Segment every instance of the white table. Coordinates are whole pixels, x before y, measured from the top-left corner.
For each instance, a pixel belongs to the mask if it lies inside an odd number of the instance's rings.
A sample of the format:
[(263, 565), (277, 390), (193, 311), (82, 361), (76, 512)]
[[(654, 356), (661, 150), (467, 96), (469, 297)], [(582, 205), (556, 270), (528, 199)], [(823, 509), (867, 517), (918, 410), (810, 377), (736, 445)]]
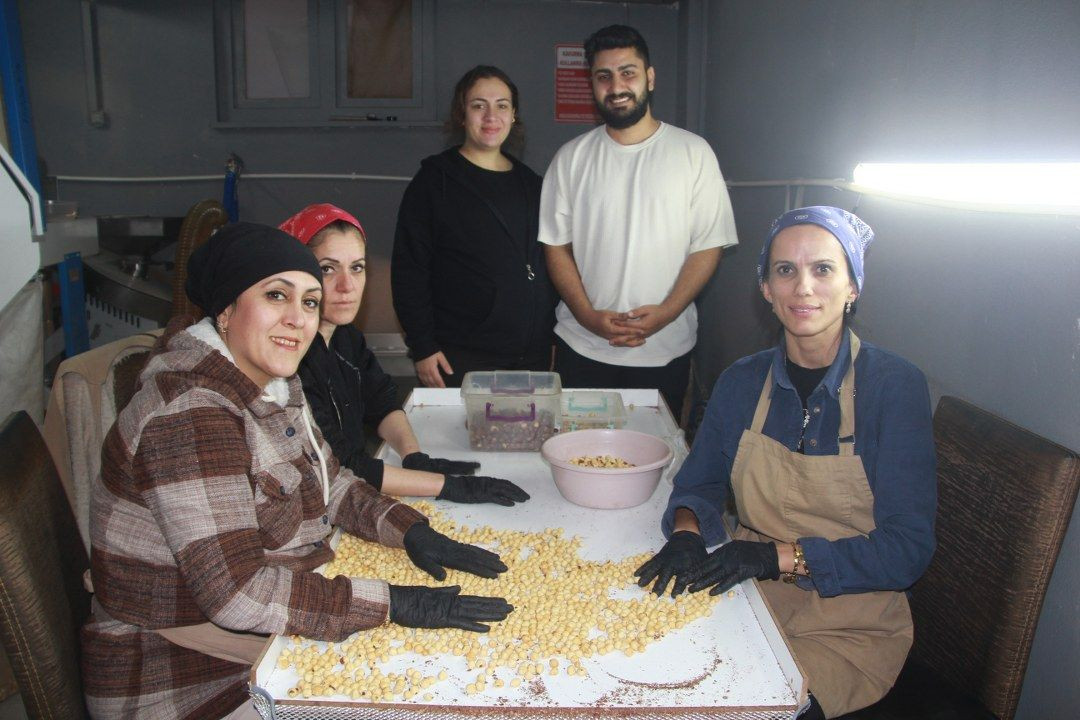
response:
[[(792, 718), (806, 698), (806, 682), (753, 582), (746, 582), (715, 605), (711, 615), (698, 620), (650, 645), (645, 652), (627, 658), (618, 652), (585, 661), (589, 676), (544, 677), (545, 693), (528, 693), (525, 687), (469, 696), (463, 691), (471, 676), (460, 657), (392, 658), (406, 668), (411, 661), (426, 668), (425, 673), (445, 667), (451, 678), (431, 688), (432, 700), (383, 703), (352, 701), (343, 696), (306, 700), (289, 700), (286, 691), (296, 683), (295, 672), (276, 668), (276, 659), (289, 640), (273, 637), (253, 670), (251, 683), (257, 706), (265, 718), (429, 718), (498, 717), (575, 718), (601, 716), (663, 717)], [(536, 532), (555, 525), (583, 539), (582, 555), (590, 559), (616, 559), (661, 548), (664, 541), (658, 524), (671, 489), (671, 479), (687, 453), (685, 439), (655, 390), (620, 390), (628, 410), (628, 428), (663, 437), (676, 453), (651, 500), (633, 509), (595, 510), (570, 504), (559, 495), (548, 468), (537, 452), (488, 453), (469, 450), (464, 410), (459, 390), (418, 388), (404, 407), (424, 451), (433, 456), (481, 461), (481, 474), (511, 479), (531, 494), (531, 501), (508, 508), (491, 505), (461, 505), (437, 501), (438, 508), (457, 523)], [(397, 465), (399, 458), (384, 445), (378, 455)]]

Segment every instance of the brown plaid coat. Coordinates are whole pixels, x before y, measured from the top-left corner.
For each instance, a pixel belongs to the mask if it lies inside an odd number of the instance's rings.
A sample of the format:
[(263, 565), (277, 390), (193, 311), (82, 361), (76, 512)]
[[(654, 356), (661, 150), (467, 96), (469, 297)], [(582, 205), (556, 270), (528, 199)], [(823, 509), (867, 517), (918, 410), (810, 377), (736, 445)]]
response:
[(220, 718), (244, 701), (248, 666), (220, 660), (170, 643), (152, 630), (210, 622), (226, 629), (257, 633), (293, 633), (316, 639), (339, 640), (359, 629), (381, 625), (388, 613), (388, 588), (384, 581), (339, 577), (328, 579), (310, 571), (334, 555), (326, 543), (334, 524), (365, 539), (400, 548), (405, 530), (424, 516), (375, 490), (337, 462), (317, 428), (313, 428), (327, 462), (331, 487), (329, 506), (325, 504), (315, 455), (302, 419), (303, 394), (297, 377), (290, 378), (287, 406), (261, 400), (261, 390), (222, 355), (184, 329), (169, 328), (141, 376), (139, 390), (109, 432), (104, 443), (101, 477), (94, 483), (91, 508), (92, 574), (97, 600), (110, 618), (91, 617), (83, 629), (83, 672), (88, 706), (94, 718)]

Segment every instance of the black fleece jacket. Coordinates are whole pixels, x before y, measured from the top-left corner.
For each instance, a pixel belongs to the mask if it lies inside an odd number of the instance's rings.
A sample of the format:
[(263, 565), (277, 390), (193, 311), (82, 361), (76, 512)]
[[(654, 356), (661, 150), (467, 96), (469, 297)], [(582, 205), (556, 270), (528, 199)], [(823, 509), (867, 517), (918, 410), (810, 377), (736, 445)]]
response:
[(361, 332), (352, 325), (336, 328), (328, 348), (321, 335), (317, 333), (298, 370), (305, 395), (315, 420), (338, 461), (377, 489), (381, 489), (383, 477), (383, 461), (368, 456), (365, 446), (364, 421), (377, 425), (390, 413), (399, 409), (396, 384), (381, 367)]
[(542, 179), (524, 164), (509, 156), (526, 198), (528, 237), (524, 243), (514, 238), (511, 228), (522, 223), (509, 223), (467, 175), (457, 148), (423, 159), (420, 170), (406, 189), (399, 211), (391, 267), (393, 303), (414, 360), (424, 359), (448, 345), (464, 348), (496, 358), (522, 356), (546, 351), (551, 346), (557, 296), (548, 276), (541, 243), (536, 241)]

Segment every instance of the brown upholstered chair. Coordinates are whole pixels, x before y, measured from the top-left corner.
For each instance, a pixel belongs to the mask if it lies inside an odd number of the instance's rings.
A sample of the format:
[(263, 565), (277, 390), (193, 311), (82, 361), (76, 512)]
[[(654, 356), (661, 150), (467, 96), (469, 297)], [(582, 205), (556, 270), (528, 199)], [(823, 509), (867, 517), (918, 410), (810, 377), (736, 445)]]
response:
[(191, 316), (197, 319), (202, 318), (202, 311), (188, 299), (185, 289), (187, 263), (192, 251), (208, 239), (214, 231), (228, 222), (228, 216), (222, 204), (215, 200), (204, 200), (193, 206), (186, 215), (180, 229), (176, 252), (174, 259), (173, 302), (171, 317)]
[(1080, 483), (1080, 455), (958, 399), (943, 396), (933, 418), (938, 467), (937, 551), (927, 573), (914, 585), (911, 598), (915, 636), (912, 652), (893, 690), (878, 704), (843, 717), (853, 720), (975, 718), (994, 717), (1011, 720), (1015, 713), (1043, 600), (1075, 504)]
[(89, 611), (89, 595), (82, 586), (82, 576), (89, 563), (57, 473), (37, 427), (24, 410), (10, 415), (0, 428), (0, 516), (0, 635), (13, 668), (28, 718), (87, 718), (80, 677), (78, 632)]

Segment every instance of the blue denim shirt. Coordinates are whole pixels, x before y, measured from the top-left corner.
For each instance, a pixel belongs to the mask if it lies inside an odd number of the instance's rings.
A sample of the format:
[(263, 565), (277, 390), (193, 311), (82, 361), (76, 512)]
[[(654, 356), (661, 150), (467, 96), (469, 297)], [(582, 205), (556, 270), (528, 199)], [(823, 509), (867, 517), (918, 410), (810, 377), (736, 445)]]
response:
[[(799, 579), (800, 587), (814, 587), (822, 597), (876, 590), (904, 590), (911, 586), (927, 568), (935, 547), (936, 477), (931, 413), (927, 383), (921, 371), (898, 356), (864, 342), (855, 363), (855, 453), (862, 460), (874, 499), (873, 514), (876, 528), (872, 533), (830, 541), (820, 537), (799, 538), (813, 576)], [(804, 419), (801, 402), (786, 370), (783, 345), (738, 360), (719, 377), (689, 456), (677, 474), (662, 525), (666, 537), (672, 532), (675, 509), (684, 506), (696, 514), (707, 546), (725, 539), (721, 518), (730, 489), (730, 473), (742, 432), (749, 428), (768, 369), (772, 368), (774, 387), (763, 434), (796, 451)], [(836, 359), (807, 402), (811, 411), (803, 446), (806, 455), (837, 455), (840, 412), (838, 389), (850, 362), (849, 336), (846, 332)]]

